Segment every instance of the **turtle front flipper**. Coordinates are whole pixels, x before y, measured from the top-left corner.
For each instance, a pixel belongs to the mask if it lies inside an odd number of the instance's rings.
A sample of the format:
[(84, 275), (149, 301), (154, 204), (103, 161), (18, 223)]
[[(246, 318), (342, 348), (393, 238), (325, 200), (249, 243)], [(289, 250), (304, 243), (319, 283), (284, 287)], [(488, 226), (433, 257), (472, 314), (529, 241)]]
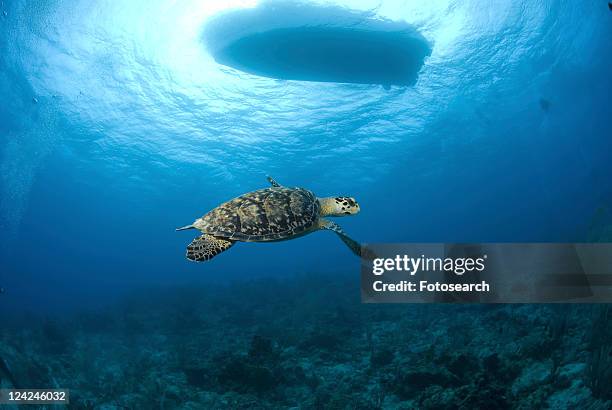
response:
[(342, 229), (339, 225), (334, 222), (324, 219), (319, 219), (319, 229), (325, 229), (330, 230), (336, 233), (340, 238), (351, 250), (354, 254), (365, 259), (370, 260), (377, 258), (377, 255), (368, 248), (363, 246), (359, 243), (348, 236)]
[(267, 175), (267, 179), (270, 184), (274, 187), (281, 187), (281, 185), (276, 182), (272, 177), (268, 176)]
[(187, 247), (187, 251), (186, 256), (188, 260), (199, 262), (208, 261), (220, 253), (230, 248), (235, 242), (227, 239), (221, 238), (206, 234), (205, 234), (193, 240)]
[(330, 230), (336, 233), (340, 238), (351, 250), (357, 256), (361, 257), (361, 245), (356, 241), (349, 237), (342, 229), (339, 225), (334, 222), (325, 219), (321, 219), (319, 222), (320, 229), (325, 229)]

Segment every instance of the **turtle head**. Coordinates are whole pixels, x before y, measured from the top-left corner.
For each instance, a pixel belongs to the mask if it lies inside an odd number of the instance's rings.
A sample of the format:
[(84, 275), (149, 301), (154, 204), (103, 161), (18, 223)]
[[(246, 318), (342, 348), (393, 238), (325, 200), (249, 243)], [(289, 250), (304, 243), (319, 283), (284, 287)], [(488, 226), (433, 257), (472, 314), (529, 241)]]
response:
[(321, 205), (321, 210), (320, 212), (321, 216), (343, 216), (352, 215), (356, 214), (360, 212), (360, 206), (354, 198), (350, 197), (329, 197), (327, 198), (318, 199)]

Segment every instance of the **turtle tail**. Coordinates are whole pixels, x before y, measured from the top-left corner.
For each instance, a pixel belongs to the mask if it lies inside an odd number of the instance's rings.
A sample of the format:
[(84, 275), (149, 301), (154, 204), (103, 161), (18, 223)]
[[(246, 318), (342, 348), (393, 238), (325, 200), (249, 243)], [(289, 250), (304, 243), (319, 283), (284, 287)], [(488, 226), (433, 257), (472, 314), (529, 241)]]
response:
[(191, 229), (195, 229), (195, 228), (192, 223), (192, 225), (189, 225), (178, 228), (176, 228), (176, 231), (179, 231)]

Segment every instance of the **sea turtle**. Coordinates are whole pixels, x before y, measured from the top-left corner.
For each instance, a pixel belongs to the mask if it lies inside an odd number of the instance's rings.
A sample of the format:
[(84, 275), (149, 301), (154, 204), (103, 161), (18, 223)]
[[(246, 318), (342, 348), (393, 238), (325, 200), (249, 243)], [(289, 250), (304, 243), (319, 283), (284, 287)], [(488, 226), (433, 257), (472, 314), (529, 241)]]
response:
[(297, 187), (291, 188), (282, 186), (269, 176), (268, 179), (272, 187), (249, 192), (220, 205), (189, 225), (175, 230), (199, 229), (203, 234), (187, 245), (186, 259), (199, 262), (208, 260), (231, 247), (237, 242), (267, 242), (289, 240), (322, 229), (334, 231), (355, 255), (361, 256), (361, 245), (352, 239), (335, 223), (322, 217), (353, 215), (361, 210), (354, 198), (340, 196), (336, 197), (318, 198), (309, 190)]

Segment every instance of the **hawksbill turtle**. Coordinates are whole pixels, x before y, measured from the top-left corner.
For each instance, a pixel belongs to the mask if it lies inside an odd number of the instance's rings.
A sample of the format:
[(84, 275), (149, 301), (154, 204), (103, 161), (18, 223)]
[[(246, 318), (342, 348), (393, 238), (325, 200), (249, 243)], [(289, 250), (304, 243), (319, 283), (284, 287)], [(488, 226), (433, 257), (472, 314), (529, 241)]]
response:
[(314, 193), (306, 189), (297, 187), (292, 188), (282, 186), (268, 176), (271, 186), (244, 194), (220, 205), (189, 225), (175, 229), (178, 231), (190, 229), (199, 229), (203, 234), (192, 241), (187, 247), (186, 258), (196, 262), (208, 261), (220, 253), (227, 250), (237, 242), (269, 242), (293, 239), (321, 229), (334, 231), (355, 255), (362, 256), (361, 245), (350, 237), (335, 223), (323, 217), (330, 216), (356, 215), (361, 209), (354, 198), (341, 196), (335, 197), (317, 198)]

